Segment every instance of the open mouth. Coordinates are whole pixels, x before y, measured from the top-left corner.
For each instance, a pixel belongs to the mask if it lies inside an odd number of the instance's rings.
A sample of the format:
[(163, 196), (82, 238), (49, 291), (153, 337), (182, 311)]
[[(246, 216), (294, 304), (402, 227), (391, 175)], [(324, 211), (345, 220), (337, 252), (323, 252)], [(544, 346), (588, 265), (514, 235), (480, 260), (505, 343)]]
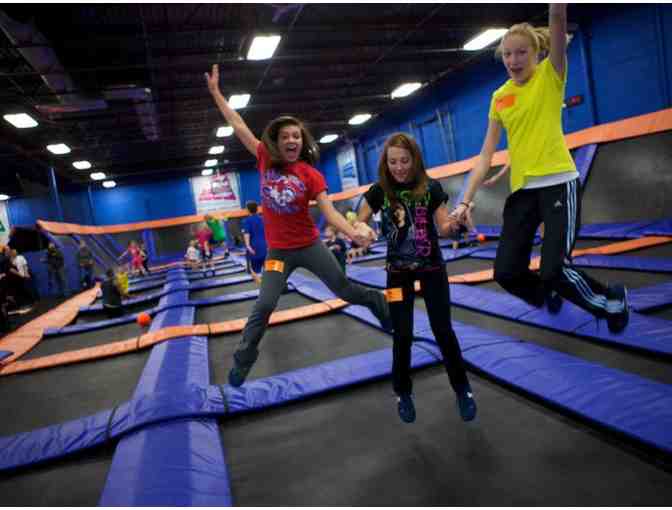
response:
[(288, 158), (294, 158), (298, 156), (298, 146), (296, 145), (289, 145), (285, 147), (285, 153)]

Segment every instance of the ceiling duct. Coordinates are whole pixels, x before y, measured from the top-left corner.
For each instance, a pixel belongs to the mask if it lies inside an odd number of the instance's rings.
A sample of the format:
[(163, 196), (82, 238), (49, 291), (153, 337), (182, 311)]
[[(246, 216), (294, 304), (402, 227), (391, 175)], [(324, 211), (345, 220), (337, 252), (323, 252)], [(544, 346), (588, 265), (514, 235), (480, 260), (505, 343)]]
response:
[[(59, 104), (49, 104), (35, 105), (36, 109), (52, 118), (67, 114), (108, 109), (108, 102), (104, 99), (91, 99), (72, 92), (78, 90), (72, 78), (63, 67), (46, 37), (40, 33), (33, 23), (20, 23), (9, 17), (4, 11), (0, 10), (0, 28), (22, 56), (40, 75), (42, 80), (57, 96)], [(144, 134), (148, 140), (155, 141), (159, 136), (155, 105), (152, 101), (151, 89), (133, 86), (121, 86), (104, 90), (104, 97), (109, 100), (129, 100), (133, 102)]]

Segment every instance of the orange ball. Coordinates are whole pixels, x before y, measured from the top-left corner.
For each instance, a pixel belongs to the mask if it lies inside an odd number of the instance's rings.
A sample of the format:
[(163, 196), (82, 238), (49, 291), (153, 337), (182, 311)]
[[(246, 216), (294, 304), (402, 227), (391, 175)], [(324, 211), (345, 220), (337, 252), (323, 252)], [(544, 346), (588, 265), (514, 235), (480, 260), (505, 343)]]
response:
[(484, 234), (480, 233), (477, 236), (477, 240), (482, 243), (486, 241), (486, 236)]
[(139, 314), (138, 315), (136, 319), (138, 324), (142, 327), (146, 327), (150, 325), (152, 321), (151, 317), (148, 313), (144, 312), (143, 312)]

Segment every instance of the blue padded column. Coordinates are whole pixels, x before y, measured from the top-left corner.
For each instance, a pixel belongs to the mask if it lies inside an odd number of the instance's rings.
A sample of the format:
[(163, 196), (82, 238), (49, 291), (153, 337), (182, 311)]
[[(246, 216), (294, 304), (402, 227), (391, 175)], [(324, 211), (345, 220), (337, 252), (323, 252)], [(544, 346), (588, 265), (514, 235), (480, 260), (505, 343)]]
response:
[[(228, 475), (216, 420), (208, 418), (196, 418), (157, 423), (130, 434), (120, 440), (100, 502), (100, 506), (231, 506), (231, 498)], [(142, 397), (173, 392), (177, 393), (210, 386), (207, 337), (182, 337), (157, 344), (153, 348), (134, 395), (134, 400), (142, 401)], [(188, 305), (188, 290), (170, 290), (188, 287), (185, 270), (170, 271), (170, 283), (166, 284), (167, 294), (161, 300), (158, 306), (182, 305), (160, 312), (153, 321), (152, 327), (158, 329), (168, 326), (193, 324), (195, 308)]]

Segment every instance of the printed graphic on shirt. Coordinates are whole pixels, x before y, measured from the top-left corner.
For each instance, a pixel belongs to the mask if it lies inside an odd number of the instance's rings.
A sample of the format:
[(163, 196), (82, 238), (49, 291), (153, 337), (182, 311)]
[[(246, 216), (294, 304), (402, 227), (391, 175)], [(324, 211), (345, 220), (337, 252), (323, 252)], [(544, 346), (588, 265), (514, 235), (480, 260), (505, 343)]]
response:
[(426, 193), (420, 200), (411, 200), (411, 191), (403, 191), (398, 194), (399, 202), (393, 206), (386, 197), (383, 204), (383, 233), (388, 241), (388, 260), (392, 266), (407, 269), (416, 269), (436, 264), (436, 260), (432, 260), (432, 238), (437, 236), (430, 236), (430, 229), (433, 225), (429, 208), (430, 194)]
[(273, 169), (270, 169), (265, 172), (261, 189), (263, 207), (270, 209), (279, 214), (293, 214), (299, 212), (301, 208), (301, 204), (306, 198), (306, 186), (298, 177), (292, 174), (283, 175)]

